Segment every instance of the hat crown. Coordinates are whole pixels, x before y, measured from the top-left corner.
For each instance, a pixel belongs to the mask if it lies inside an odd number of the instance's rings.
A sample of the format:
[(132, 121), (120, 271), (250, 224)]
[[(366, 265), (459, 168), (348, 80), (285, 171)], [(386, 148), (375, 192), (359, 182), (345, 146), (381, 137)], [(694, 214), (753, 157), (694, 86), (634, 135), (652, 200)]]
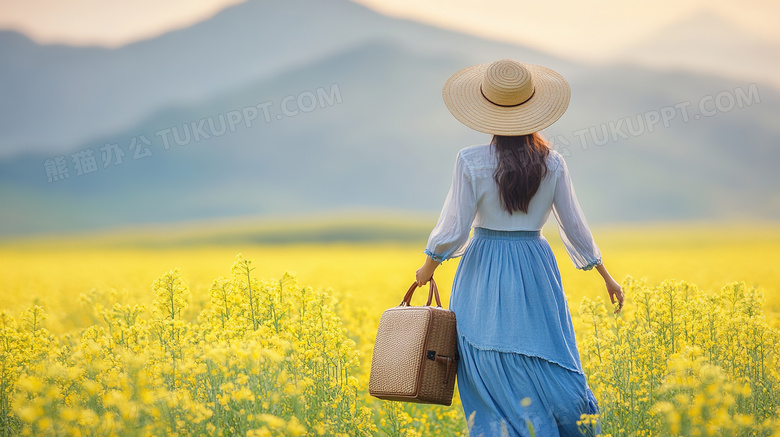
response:
[(528, 100), (534, 94), (534, 87), (533, 78), (530, 71), (519, 62), (509, 59), (503, 59), (491, 63), (486, 70), (484, 76), (481, 86), (481, 90), (484, 97), (494, 104), (502, 106), (517, 106)]

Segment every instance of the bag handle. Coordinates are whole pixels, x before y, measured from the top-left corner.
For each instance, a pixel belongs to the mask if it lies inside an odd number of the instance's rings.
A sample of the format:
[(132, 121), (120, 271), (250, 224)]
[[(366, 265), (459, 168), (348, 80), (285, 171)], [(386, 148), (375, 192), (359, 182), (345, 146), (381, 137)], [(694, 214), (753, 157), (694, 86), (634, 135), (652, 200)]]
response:
[[(436, 301), (437, 307), (441, 308), (441, 303), (436, 283), (433, 278), (430, 278), (429, 291), (427, 302), (425, 306), (430, 306), (434, 297)], [(411, 300), (414, 292), (418, 286), (416, 281), (412, 283), (409, 289), (406, 293), (400, 305), (401, 306), (411, 306)]]

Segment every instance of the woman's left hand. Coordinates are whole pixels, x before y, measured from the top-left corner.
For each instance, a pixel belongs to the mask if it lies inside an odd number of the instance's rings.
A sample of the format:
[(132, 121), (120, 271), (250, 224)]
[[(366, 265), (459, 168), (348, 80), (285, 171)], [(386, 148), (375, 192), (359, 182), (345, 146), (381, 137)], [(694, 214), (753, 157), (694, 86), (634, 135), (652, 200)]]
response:
[(434, 260), (428, 256), (425, 262), (416, 272), (416, 279), (418, 286), (422, 286), (429, 282), (433, 275), (435, 270), (440, 263)]

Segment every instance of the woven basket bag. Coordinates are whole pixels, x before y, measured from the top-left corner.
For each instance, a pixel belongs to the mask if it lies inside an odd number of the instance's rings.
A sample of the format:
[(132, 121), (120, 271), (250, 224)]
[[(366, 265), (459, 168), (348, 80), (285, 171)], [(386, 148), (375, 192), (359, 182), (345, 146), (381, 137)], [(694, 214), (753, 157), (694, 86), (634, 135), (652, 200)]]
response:
[[(432, 404), (451, 405), (454, 389), (458, 360), (456, 322), (455, 314), (449, 310), (442, 308), (436, 284), (431, 278), (428, 299), (425, 306), (411, 306), (410, 302), (418, 283), (413, 283), (398, 306), (387, 309), (381, 316), (373, 353), (369, 385), (369, 394), (380, 399)], [(434, 297), (436, 302), (436, 307), (430, 306)]]

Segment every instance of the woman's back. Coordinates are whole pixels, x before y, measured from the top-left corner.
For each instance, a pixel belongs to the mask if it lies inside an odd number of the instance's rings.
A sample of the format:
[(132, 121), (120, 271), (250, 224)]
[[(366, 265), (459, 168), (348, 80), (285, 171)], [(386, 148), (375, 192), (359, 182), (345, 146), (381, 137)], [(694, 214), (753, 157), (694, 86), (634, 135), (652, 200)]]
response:
[(529, 204), (528, 212), (516, 211), (509, 215), (501, 202), (494, 174), (497, 164), (497, 155), (492, 144), (466, 147), (458, 153), (451, 187), (437, 224), (430, 236), (425, 252), (437, 262), (462, 255), (468, 243), (469, 232), (472, 227), (507, 231), (530, 230), (541, 230), (552, 212), (555, 216), (563, 244), (574, 266), (579, 269), (588, 270), (601, 263), (601, 253), (593, 238), (584, 215), (577, 200), (565, 160), (557, 151), (550, 148), (546, 160), (547, 170)]
[(458, 153), (464, 162), (466, 170), (476, 191), (477, 208), (473, 226), (497, 230), (540, 230), (549, 218), (552, 209), (555, 186), (559, 175), (560, 164), (563, 158), (557, 151), (550, 149), (546, 160), (547, 168), (547, 173), (541, 181), (538, 189), (530, 201), (527, 214), (517, 210), (510, 215), (502, 205), (494, 175), (497, 165), (497, 154), (493, 146), (489, 144), (472, 146), (463, 149)]

